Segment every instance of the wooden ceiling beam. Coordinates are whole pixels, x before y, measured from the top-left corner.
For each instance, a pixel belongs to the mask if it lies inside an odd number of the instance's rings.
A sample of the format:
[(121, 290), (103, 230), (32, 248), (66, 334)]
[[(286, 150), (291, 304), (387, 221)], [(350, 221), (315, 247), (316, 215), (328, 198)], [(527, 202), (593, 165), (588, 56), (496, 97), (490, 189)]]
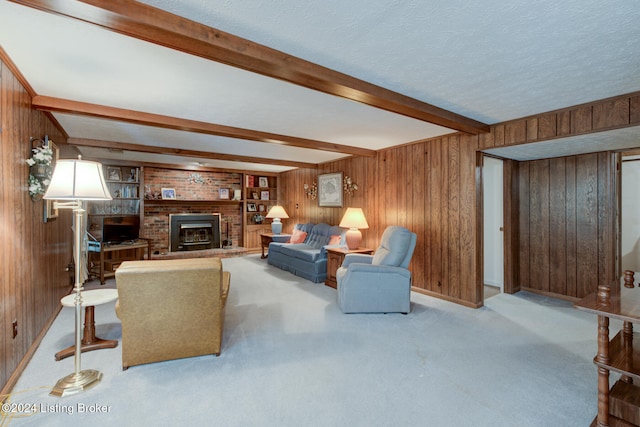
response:
[(318, 165), (311, 163), (301, 162), (245, 156), (209, 152), (205, 151), (189, 150), (170, 147), (151, 146), (147, 145), (90, 139), (78, 138), (68, 138), (67, 143), (71, 145), (122, 150), (127, 151), (140, 152), (165, 155), (200, 158), (212, 160), (222, 160), (227, 161), (252, 163), (315, 169)]
[(268, 143), (272, 143), (308, 149), (328, 151), (337, 153), (372, 157), (376, 155), (375, 150), (349, 146), (320, 141), (246, 129), (155, 114), (64, 99), (45, 96), (35, 96), (32, 100), (32, 106), (38, 110), (67, 113), (120, 121), (175, 130), (186, 131), (232, 138)]
[(88, 22), (116, 32), (180, 51), (336, 96), (452, 129), (472, 134), (489, 132), (488, 125), (469, 118), (333, 70), (287, 54), (145, 4), (130, 0), (83, 0), (77, 1), (35, 0), (10, 0), (23, 5)]

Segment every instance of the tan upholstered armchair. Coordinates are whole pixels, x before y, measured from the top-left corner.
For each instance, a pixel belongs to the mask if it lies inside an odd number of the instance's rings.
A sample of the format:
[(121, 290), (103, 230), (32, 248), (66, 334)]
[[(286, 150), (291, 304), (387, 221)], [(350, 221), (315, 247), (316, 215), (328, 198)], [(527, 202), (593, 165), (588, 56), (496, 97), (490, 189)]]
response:
[(123, 369), (136, 365), (174, 359), (210, 354), (220, 355), (224, 320), (224, 310), (230, 283), (230, 274), (223, 271), (221, 261), (219, 258), (131, 261), (123, 262), (116, 272), (116, 283), (119, 297), (115, 311), (122, 324), (122, 361)]

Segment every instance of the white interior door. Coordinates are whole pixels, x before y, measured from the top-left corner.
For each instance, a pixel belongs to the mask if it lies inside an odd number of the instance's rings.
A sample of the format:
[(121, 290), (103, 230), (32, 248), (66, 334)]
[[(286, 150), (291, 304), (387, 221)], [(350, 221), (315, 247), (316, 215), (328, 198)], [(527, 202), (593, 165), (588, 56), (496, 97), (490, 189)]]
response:
[(635, 156), (633, 157), (624, 157), (622, 162), (621, 171), (622, 178), (621, 191), (621, 253), (622, 257), (621, 264), (621, 270), (640, 271), (640, 184), (640, 157)]
[(504, 292), (504, 254), (503, 219), (503, 163), (501, 160), (489, 157), (484, 157), (482, 170), (483, 176), (484, 230), (484, 284), (494, 286), (500, 288), (500, 292)]

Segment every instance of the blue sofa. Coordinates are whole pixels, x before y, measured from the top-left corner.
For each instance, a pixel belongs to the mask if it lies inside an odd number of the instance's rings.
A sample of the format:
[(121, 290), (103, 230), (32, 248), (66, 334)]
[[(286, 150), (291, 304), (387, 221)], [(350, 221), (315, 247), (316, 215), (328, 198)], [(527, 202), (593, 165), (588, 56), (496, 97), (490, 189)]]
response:
[[(331, 226), (325, 223), (309, 223), (305, 224), (297, 224), (295, 228), (308, 233), (303, 243), (285, 243), (273, 242), (269, 243), (268, 260), (269, 264), (290, 272), (298, 276), (317, 283), (326, 281), (327, 260), (326, 247), (346, 247), (345, 240), (346, 230), (336, 226)], [(333, 235), (340, 235), (340, 244), (328, 246), (330, 240)]]

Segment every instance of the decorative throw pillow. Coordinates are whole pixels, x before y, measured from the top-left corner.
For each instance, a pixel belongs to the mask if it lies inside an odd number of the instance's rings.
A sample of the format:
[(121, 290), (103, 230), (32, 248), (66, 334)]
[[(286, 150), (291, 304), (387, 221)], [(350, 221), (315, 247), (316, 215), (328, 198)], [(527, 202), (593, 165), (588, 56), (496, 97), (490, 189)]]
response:
[(293, 232), (292, 236), (290, 239), (289, 243), (303, 243), (307, 235), (307, 233), (303, 231), (296, 229)]
[(339, 245), (341, 241), (341, 236), (339, 235), (331, 235), (329, 240), (328, 245)]

